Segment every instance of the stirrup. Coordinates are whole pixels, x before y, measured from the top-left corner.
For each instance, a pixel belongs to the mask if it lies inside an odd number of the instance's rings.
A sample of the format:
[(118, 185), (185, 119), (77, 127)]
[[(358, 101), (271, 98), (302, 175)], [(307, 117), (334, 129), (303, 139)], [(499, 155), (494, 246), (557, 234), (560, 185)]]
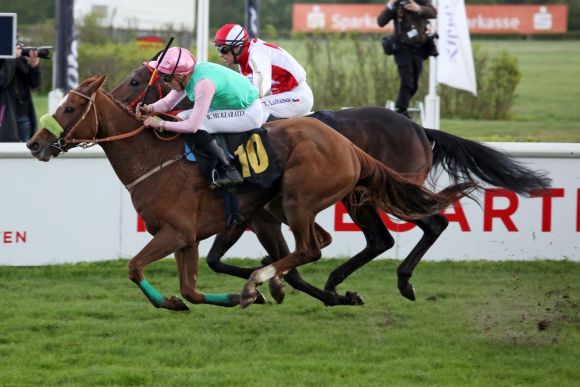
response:
[[(215, 168), (212, 172), (212, 181), (209, 188), (213, 189), (221, 187), (232, 186), (238, 185), (243, 183), (243, 178), (235, 168), (228, 170), (224, 169), (222, 178)], [(234, 174), (234, 176), (229, 176), (230, 172)]]
[(213, 190), (221, 187), (221, 184), (220, 184), (216, 181), (220, 178), (216, 169), (213, 169), (211, 175), (211, 180), (209, 188)]

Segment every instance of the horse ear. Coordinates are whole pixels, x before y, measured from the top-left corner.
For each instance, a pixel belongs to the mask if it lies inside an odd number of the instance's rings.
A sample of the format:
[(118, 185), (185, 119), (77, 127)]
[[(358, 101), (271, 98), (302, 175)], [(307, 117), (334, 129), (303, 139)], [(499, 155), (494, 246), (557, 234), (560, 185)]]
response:
[(94, 90), (98, 90), (104, 83), (107, 77), (107, 75), (105, 74), (101, 74), (97, 75), (97, 78), (94, 84), (96, 86)]

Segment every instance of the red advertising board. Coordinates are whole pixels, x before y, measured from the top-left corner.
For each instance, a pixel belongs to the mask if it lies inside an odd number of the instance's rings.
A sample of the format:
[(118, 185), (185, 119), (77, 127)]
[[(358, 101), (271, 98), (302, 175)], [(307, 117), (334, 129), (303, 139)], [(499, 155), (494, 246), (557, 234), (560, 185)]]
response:
[(567, 32), (567, 21), (568, 9), (567, 5), (468, 5), (466, 8), (470, 33), (478, 34), (544, 34), (563, 33)]
[[(568, 5), (554, 5), (528, 4), (526, 5), (466, 5), (466, 10), (470, 32), (474, 34), (555, 34), (567, 32)], [(299, 3), (293, 5), (293, 31), (310, 32), (316, 31), (333, 32), (383, 32), (392, 30), (392, 25), (382, 28), (377, 25), (377, 17), (384, 8), (384, 4), (311, 4)]]

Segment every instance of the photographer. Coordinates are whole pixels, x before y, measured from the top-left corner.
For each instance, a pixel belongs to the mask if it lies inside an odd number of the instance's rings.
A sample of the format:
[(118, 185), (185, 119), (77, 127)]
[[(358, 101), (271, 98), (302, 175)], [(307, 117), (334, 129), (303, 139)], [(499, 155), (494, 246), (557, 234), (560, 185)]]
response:
[(36, 115), (32, 98), (31, 90), (39, 86), (41, 77), (40, 73), (38, 52), (34, 49), (27, 50), (23, 56), (23, 45), (19, 43), (16, 46), (16, 58), (4, 60), (0, 65), (0, 142), (27, 142), (37, 129)]
[(430, 0), (389, 0), (384, 10), (379, 15), (377, 19), (379, 27), (384, 27), (389, 21), (393, 20), (395, 33), (390, 39), (386, 39), (383, 44), (389, 46), (384, 48), (386, 53), (394, 55), (400, 79), (400, 86), (396, 104), (396, 111), (408, 117), (408, 108), (410, 100), (416, 92), (424, 61), (430, 55), (437, 55), (433, 52), (434, 46), (427, 33), (428, 20), (437, 17), (437, 11)]

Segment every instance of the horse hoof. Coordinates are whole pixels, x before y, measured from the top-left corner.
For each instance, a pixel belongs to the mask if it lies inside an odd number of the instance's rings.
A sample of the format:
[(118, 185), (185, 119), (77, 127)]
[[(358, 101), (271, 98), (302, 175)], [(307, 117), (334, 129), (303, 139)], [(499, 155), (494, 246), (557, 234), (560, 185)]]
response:
[(399, 289), (402, 296), (412, 301), (415, 301), (416, 299), (414, 288), (410, 283), (406, 283), (406, 286), (400, 286)]
[(257, 291), (257, 295), (258, 294), (254, 302), (254, 304), (258, 304), (262, 305), (266, 304), (266, 299), (264, 295), (261, 292)]
[(172, 296), (171, 298), (165, 299), (161, 306), (161, 307), (174, 311), (186, 311), (190, 310), (188, 306), (179, 298), (175, 296)]
[(273, 298), (277, 304), (281, 304), (283, 301), (285, 297), (285, 287), (282, 281), (276, 276), (269, 280), (269, 288), (270, 294)]
[(335, 298), (334, 303), (329, 303), (325, 304), (328, 306), (343, 305), (364, 305), (364, 301), (363, 300), (358, 294), (359, 293), (347, 291), (344, 296), (340, 295), (336, 295), (336, 300)]
[(358, 293), (354, 292), (347, 291), (345, 295), (346, 300), (350, 303), (347, 305), (364, 305), (364, 301), (361, 296), (358, 295)]
[(251, 305), (251, 304), (255, 302), (258, 297), (259, 292), (254, 288), (256, 287), (249, 285), (251, 284), (246, 284), (242, 290), (240, 294), (240, 305), (241, 309), (244, 309)]

